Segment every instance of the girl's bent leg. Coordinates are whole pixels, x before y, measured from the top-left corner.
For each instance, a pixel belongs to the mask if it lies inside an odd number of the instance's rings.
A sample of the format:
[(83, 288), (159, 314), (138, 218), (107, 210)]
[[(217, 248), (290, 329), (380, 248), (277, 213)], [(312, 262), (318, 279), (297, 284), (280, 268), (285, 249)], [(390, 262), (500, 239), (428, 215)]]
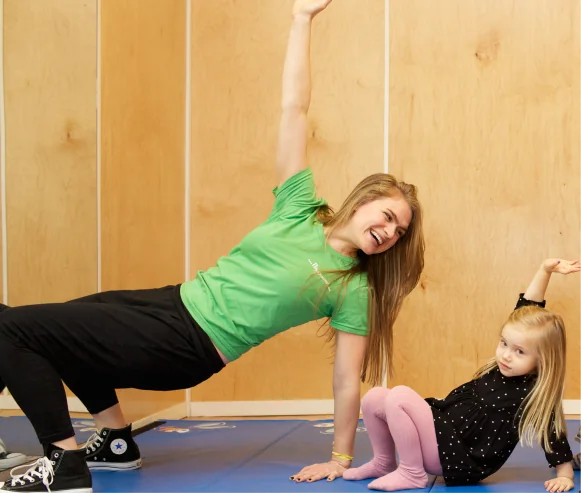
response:
[(399, 457), (399, 466), (397, 470), (370, 483), (369, 488), (386, 491), (425, 488), (428, 480), (427, 471), (433, 474), (441, 473), (436, 436), (431, 409), (424, 399), (411, 389), (403, 386), (397, 386), (389, 393), (385, 401), (387, 422), (391, 431)]
[(397, 465), (395, 458), (395, 446), (386, 420), (385, 409), (385, 401), (390, 389), (379, 387), (375, 387), (367, 392), (362, 400), (362, 411), (365, 426), (371, 442), (374, 456), (372, 460), (361, 466), (356, 468), (351, 468), (344, 472), (343, 478), (347, 480), (358, 480), (381, 477), (395, 470)]

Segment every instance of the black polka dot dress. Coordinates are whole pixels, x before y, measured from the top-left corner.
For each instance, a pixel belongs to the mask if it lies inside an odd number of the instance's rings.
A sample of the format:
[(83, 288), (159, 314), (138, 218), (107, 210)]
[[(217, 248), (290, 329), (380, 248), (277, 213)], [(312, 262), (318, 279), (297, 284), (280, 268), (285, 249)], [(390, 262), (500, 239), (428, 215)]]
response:
[[(445, 399), (426, 398), (432, 409), (441, 465), (445, 482), (450, 486), (476, 483), (496, 472), (507, 460), (519, 441), (518, 432), (518, 424), (522, 411), (521, 404), (535, 385), (536, 377), (530, 374), (518, 377), (504, 377), (499, 369), (495, 368), (486, 375), (455, 388)], [(553, 432), (551, 443), (552, 453), (545, 453), (549, 465), (553, 467), (572, 460), (572, 453), (566, 437), (558, 440)], [(529, 303), (521, 295), (517, 308)]]

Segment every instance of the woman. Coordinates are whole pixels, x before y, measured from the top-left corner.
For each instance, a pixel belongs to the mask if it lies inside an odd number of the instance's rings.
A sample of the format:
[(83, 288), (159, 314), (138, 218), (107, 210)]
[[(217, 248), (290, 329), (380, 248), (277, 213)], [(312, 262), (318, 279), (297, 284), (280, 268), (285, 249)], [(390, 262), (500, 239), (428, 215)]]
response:
[[(296, 0), (294, 10), (284, 69), (282, 111), (276, 165), (278, 180), (273, 208), (268, 218), (213, 267), (181, 285), (149, 290), (104, 292), (66, 303), (9, 308), (0, 315), (0, 389), (3, 381), (33, 425), (46, 454), (25, 475), (5, 484), (0, 491), (42, 491), (47, 484), (54, 493), (73, 488), (80, 493), (92, 491), (89, 468), (132, 469), (141, 466), (141, 457), (117, 401), (115, 389), (174, 390), (196, 386), (258, 344), (284, 330), (317, 319), (328, 318), (336, 345), (333, 384), (335, 404), (335, 442), (328, 462), (307, 467), (294, 477), (297, 481), (339, 477), (350, 465), (360, 406), (360, 380), (380, 383), (386, 359), (390, 367), (392, 328), (404, 298), (416, 285), (422, 272), (424, 247), (421, 210), (414, 187), (385, 174), (372, 175), (358, 184), (335, 214), (316, 194), (312, 173), (306, 162), (307, 116), (310, 100), (310, 32), (312, 19), (332, 0)], [(75, 393), (93, 416), (99, 431), (78, 451), (61, 379)]]

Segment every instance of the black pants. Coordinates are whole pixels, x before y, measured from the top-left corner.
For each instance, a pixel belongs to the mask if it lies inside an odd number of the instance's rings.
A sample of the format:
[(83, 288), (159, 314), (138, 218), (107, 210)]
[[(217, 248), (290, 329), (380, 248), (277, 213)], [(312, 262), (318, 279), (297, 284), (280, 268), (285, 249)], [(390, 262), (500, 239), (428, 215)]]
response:
[(7, 386), (11, 394), (31, 422), (40, 441), (44, 445), (74, 436), (67, 405), (63, 381), (93, 415), (118, 403), (115, 389), (130, 388), (145, 390), (167, 391), (190, 388), (205, 380), (222, 369), (224, 365), (209, 338), (189, 314), (180, 299), (178, 285), (148, 290), (110, 291), (62, 303), (10, 307), (0, 306), (0, 390)]

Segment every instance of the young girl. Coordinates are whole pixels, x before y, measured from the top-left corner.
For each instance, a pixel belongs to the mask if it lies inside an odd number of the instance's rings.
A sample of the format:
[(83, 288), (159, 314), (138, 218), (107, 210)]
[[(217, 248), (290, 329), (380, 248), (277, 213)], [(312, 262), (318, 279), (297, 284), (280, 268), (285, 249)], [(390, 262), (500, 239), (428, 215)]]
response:
[[(566, 336), (562, 319), (544, 308), (544, 295), (552, 272), (567, 274), (580, 271), (579, 261), (547, 259), (541, 266), (525, 293), (520, 295), (515, 310), (503, 326), (495, 357), (477, 371), (474, 379), (455, 389), (444, 400), (429, 398), (424, 400), (410, 388), (401, 386), (390, 389), (378, 387), (371, 389), (363, 398), (362, 411), (374, 453), (373, 459), (360, 467), (346, 470), (342, 476), (347, 480), (378, 478), (369, 484), (370, 489), (389, 491), (427, 487), (428, 474), (443, 475), (446, 485), (464, 485), (478, 482), (496, 472), (506, 461), (519, 441), (530, 445), (535, 441), (543, 447), (549, 465), (557, 469), (557, 477), (544, 483), (548, 492), (567, 491), (573, 487), (572, 454), (566, 436), (566, 425), (562, 408), (562, 400), (565, 372)], [(396, 447), (399, 455), (399, 466), (395, 459)]]
[[(332, 0), (297, 0), (294, 5), (282, 82), (282, 106), (276, 162), (277, 179), (271, 215), (212, 267), (182, 285), (153, 289), (99, 293), (67, 303), (8, 308), (0, 314), (0, 391), (5, 384), (32, 424), (46, 453), (27, 473), (0, 486), (0, 492), (59, 491), (75, 489), (77, 493), (91, 493), (90, 469), (135, 469), (141, 465), (140, 453), (120, 408), (115, 388), (133, 388), (159, 391), (190, 388), (207, 379), (266, 340), (287, 329), (318, 319), (329, 318), (336, 344), (333, 379), (335, 406), (335, 454), (352, 455), (360, 405), (360, 380), (380, 383), (383, 369), (390, 361), (392, 328), (404, 298), (416, 287), (424, 265), (422, 214), (415, 187), (382, 173), (367, 177), (358, 184), (335, 214), (316, 193), (313, 173), (307, 162), (307, 115), (311, 99), (310, 38), (313, 18)], [(68, 411), (63, 381), (92, 414), (100, 432), (78, 451)], [(330, 450), (325, 462), (304, 468), (296, 477), (307, 479), (339, 476), (350, 461), (336, 462)]]

